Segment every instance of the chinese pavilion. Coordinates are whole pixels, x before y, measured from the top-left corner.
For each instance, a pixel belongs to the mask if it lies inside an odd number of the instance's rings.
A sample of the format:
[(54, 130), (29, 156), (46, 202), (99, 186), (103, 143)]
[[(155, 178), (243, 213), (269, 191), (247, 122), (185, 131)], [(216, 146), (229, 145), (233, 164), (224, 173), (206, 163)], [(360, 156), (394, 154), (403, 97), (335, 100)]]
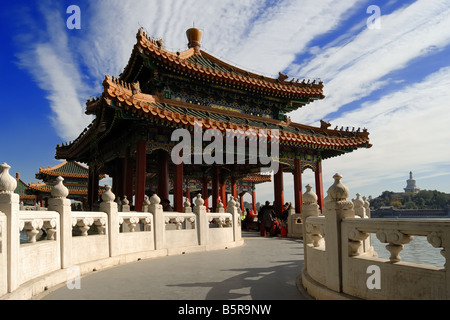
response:
[(36, 195), (30, 194), (29, 190), (30, 190), (29, 186), (20, 178), (20, 173), (16, 173), (16, 176), (17, 186), (14, 192), (14, 193), (19, 194), (20, 200), (24, 205), (30, 205), (34, 206), (35, 205), (37, 201), (37, 197)]
[[(70, 192), (68, 198), (81, 202), (86, 206), (88, 195), (88, 168), (74, 161), (65, 161), (60, 164), (52, 167), (51, 166), (44, 168), (39, 168), (39, 172), (35, 175), (36, 179), (43, 180), (36, 183), (29, 183), (27, 193), (34, 195), (37, 199), (38, 202), (47, 201), (51, 196), (51, 191), (54, 185), (57, 184), (56, 178), (60, 176), (64, 178), (64, 183)], [(97, 185), (99, 180), (105, 177), (105, 175), (100, 175), (97, 179)], [(102, 188), (97, 188), (98, 192), (102, 193)]]
[[(198, 189), (206, 200), (212, 194), (212, 209), (216, 209), (220, 198), (225, 206), (227, 189), (235, 198), (241, 192), (254, 191), (255, 184), (268, 181), (268, 176), (260, 175), (260, 170), (266, 163), (250, 160), (259, 154), (249, 146), (255, 139), (276, 144), (279, 148), (279, 155), (270, 155), (279, 165), (274, 177), (274, 195), (276, 210), (280, 211), (284, 202), (283, 173), (290, 172), (294, 174), (295, 196), (295, 208), (300, 212), (302, 201), (302, 172), (309, 168), (315, 172), (319, 206), (323, 207), (322, 160), (348, 153), (360, 148), (370, 148), (368, 130), (330, 129), (330, 124), (322, 121), (319, 128), (292, 122), (287, 114), (319, 99), (324, 99), (323, 82), (291, 79), (281, 73), (278, 78), (270, 78), (243, 70), (219, 60), (201, 49), (201, 31), (195, 28), (187, 30), (188, 50), (181, 52), (172, 52), (165, 49), (163, 41), (150, 38), (142, 29), (137, 32), (137, 40), (127, 66), (118, 78), (106, 76), (103, 82), (104, 91), (101, 96), (87, 102), (86, 114), (95, 116), (94, 120), (75, 141), (56, 146), (56, 158), (87, 163), (89, 167), (89, 202), (92, 206), (98, 199), (98, 172), (107, 174), (113, 178), (113, 192), (120, 197), (126, 195), (129, 200), (135, 197), (135, 210), (141, 210), (145, 194), (155, 192), (162, 199), (168, 198), (169, 193), (173, 193), (176, 211), (183, 211), (183, 195), (189, 196)], [(175, 129), (183, 129), (195, 135), (195, 128), (199, 123), (202, 130), (214, 129), (222, 134), (214, 137), (214, 142), (221, 139), (225, 142), (227, 131), (253, 133), (245, 138), (244, 161), (227, 162), (219, 161), (213, 163), (186, 161), (179, 163), (170, 155), (177, 143), (170, 138)], [(192, 160), (196, 155), (194, 150), (187, 159)], [(202, 147), (209, 145), (203, 141)], [(238, 157), (238, 151), (232, 151)]]

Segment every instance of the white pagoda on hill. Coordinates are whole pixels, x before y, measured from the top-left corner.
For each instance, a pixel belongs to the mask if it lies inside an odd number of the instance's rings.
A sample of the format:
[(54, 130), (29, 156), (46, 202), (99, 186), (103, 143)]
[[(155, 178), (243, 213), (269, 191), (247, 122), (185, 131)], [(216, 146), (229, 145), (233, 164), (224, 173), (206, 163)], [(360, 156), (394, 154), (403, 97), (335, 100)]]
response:
[(411, 171), (410, 173), (410, 177), (407, 181), (407, 185), (406, 188), (404, 188), (405, 193), (418, 193), (420, 190), (421, 189), (416, 186), (416, 180), (413, 179), (413, 176)]

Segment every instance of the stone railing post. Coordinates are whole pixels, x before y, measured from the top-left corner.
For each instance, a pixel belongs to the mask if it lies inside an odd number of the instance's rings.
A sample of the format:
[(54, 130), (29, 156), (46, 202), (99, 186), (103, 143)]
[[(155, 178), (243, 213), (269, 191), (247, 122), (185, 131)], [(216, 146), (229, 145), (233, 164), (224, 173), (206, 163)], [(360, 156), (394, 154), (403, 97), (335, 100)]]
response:
[(364, 200), (362, 199), (360, 193), (356, 194), (357, 198), (352, 200), (354, 206), (354, 210), (355, 216), (358, 216), (362, 218), (367, 218), (365, 212), (364, 204)]
[(231, 196), (229, 201), (227, 205), (227, 213), (231, 213), (233, 218), (232, 217), (232, 222), (234, 241), (236, 242), (241, 241), (242, 237), (241, 222), (241, 217), (239, 211), (238, 213), (237, 203), (233, 197)]
[(365, 214), (367, 218), (371, 218), (370, 203), (366, 197), (364, 195), (363, 197), (365, 212)]
[(149, 212), (153, 214), (154, 226), (154, 237), (155, 249), (158, 250), (163, 249), (165, 244), (165, 219), (163, 209), (160, 203), (160, 198), (155, 194), (149, 198), (150, 202), (148, 206)]
[(148, 212), (148, 205), (150, 205), (150, 201), (148, 196), (146, 195), (144, 195), (144, 199), (143, 203), (142, 212)]
[(107, 234), (108, 232), (109, 249), (110, 257), (117, 256), (119, 252), (119, 238), (120, 228), (118, 210), (118, 205), (115, 201), (115, 196), (111, 190), (111, 186), (105, 186), (106, 191), (102, 195), (102, 201), (100, 204), (100, 211), (105, 212), (108, 216), (108, 227)]
[(186, 200), (183, 205), (183, 213), (191, 213), (193, 212), (191, 206), (191, 204), (189, 198), (186, 198)]
[(12, 292), (18, 288), (18, 276), (19, 256), (20, 244), (19, 221), (19, 202), (20, 198), (19, 195), (14, 193), (17, 186), (17, 181), (9, 174), (10, 166), (4, 163), (0, 165), (0, 211), (6, 215), (7, 219), (7, 268), (6, 266), (7, 274), (8, 292)]
[(67, 268), (72, 266), (72, 228), (73, 230), (72, 220), (71, 201), (66, 198), (69, 193), (68, 189), (63, 185), (63, 178), (58, 176), (57, 180), (57, 184), (53, 187), (51, 192), (52, 198), (49, 199), (48, 206), (48, 211), (55, 211), (59, 213), (60, 217), (60, 233), (59, 233), (61, 256), (61, 268)]
[(304, 244), (306, 245), (310, 243), (312, 243), (312, 239), (308, 239), (306, 227), (306, 221), (308, 217), (312, 216), (316, 217), (319, 216), (320, 211), (319, 206), (317, 203), (318, 197), (312, 190), (312, 186), (308, 184), (306, 187), (307, 190), (302, 196), (303, 203), (302, 208), (303, 231), (304, 240)]
[(349, 191), (347, 187), (341, 183), (342, 176), (339, 173), (333, 176), (335, 183), (328, 189), (324, 207), (325, 223), (325, 233), (326, 255), (327, 266), (326, 267), (326, 283), (329, 288), (337, 292), (341, 292), (342, 281), (341, 268), (342, 270), (341, 259), (341, 221), (346, 218), (354, 218), (355, 216), (353, 202), (347, 200), (349, 195)]
[(313, 243), (314, 239), (312, 239), (307, 231), (307, 218), (312, 216), (317, 217), (319, 216), (320, 210), (318, 203), (317, 204), (318, 197), (312, 190), (312, 186), (308, 184), (306, 187), (306, 192), (302, 196), (303, 203), (302, 208), (303, 232), (304, 254), (304, 258), (305, 262), (304, 267), (306, 271), (307, 267), (307, 252), (306, 245)]
[(122, 201), (122, 212), (130, 212), (130, 209), (129, 200), (128, 200), (126, 195), (125, 195), (123, 200)]
[(194, 207), (194, 214), (196, 214), (198, 222), (197, 227), (198, 225), (198, 237), (199, 245), (206, 245), (208, 244), (208, 240), (207, 238), (209, 226), (209, 222), (207, 217), (206, 206), (204, 206), (204, 199), (202, 199), (202, 195), (198, 193), (198, 195), (194, 202), (195, 206)]

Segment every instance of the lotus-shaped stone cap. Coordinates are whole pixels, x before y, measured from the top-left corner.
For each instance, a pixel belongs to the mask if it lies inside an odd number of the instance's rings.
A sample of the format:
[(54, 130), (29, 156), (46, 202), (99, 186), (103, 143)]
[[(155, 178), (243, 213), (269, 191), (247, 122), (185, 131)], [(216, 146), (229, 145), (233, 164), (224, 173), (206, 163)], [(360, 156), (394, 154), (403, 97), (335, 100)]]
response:
[(150, 196), (150, 203), (154, 205), (160, 204), (161, 200), (157, 194), (153, 194), (151, 198)]
[(195, 201), (195, 205), (198, 206), (203, 206), (204, 204), (204, 199), (202, 199), (202, 195), (200, 194), (198, 194), (196, 199)]
[(9, 173), (10, 168), (11, 168), (8, 164), (4, 163), (0, 165), (0, 193), (13, 193), (15, 190), (17, 186), (17, 180), (12, 177)]
[(63, 178), (60, 176), (56, 178), (57, 184), (52, 188), (51, 193), (52, 197), (55, 198), (66, 198), (69, 194), (68, 188), (63, 185), (64, 178)]
[(349, 195), (349, 191), (347, 187), (343, 184), (341, 182), (342, 177), (343, 176), (338, 173), (333, 176), (335, 181), (333, 185), (328, 189), (327, 193), (331, 200), (336, 201), (346, 200), (347, 199)]
[(105, 187), (106, 191), (102, 194), (102, 201), (105, 202), (113, 202), (115, 200), (115, 196), (111, 190), (111, 186), (107, 185)]
[(360, 194), (358, 194), (360, 193), (356, 194), (357, 198), (353, 200), (354, 207), (357, 208), (362, 208), (364, 205), (364, 200), (362, 199)]
[(305, 204), (313, 204), (317, 203), (318, 197), (312, 190), (312, 186), (308, 184), (306, 187), (307, 191), (304, 193), (302, 197), (304, 205)]
[(236, 206), (236, 202), (233, 196), (230, 196), (230, 199), (227, 205), (229, 207)]

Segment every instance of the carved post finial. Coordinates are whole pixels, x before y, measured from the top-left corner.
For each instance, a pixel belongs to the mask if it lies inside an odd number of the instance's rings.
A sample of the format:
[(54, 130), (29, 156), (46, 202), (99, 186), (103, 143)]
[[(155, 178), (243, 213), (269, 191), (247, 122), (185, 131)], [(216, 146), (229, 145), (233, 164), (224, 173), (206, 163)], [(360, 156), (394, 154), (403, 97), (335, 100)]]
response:
[(113, 192), (111, 190), (111, 186), (107, 185), (105, 187), (106, 191), (102, 194), (102, 201), (105, 202), (114, 202), (115, 198), (115, 196)]
[(190, 213), (192, 212), (191, 203), (188, 197), (187, 196), (183, 206), (183, 212), (186, 213)]
[(160, 204), (161, 200), (157, 194), (153, 194), (151, 198), (150, 196), (150, 203), (153, 204)]
[(198, 194), (196, 199), (195, 201), (195, 205), (198, 206), (203, 206), (204, 204), (204, 199), (202, 199), (202, 195), (200, 194)]
[(58, 199), (66, 198), (69, 194), (69, 190), (63, 184), (64, 178), (63, 178), (60, 176), (56, 178), (57, 182), (57, 184), (52, 188), (51, 193), (52, 197), (55, 198), (60, 198)]
[(364, 200), (362, 199), (360, 194), (359, 193), (355, 196), (357, 196), (357, 198), (352, 200), (354, 207), (355, 215), (360, 217), (362, 218), (366, 218), (365, 213), (364, 204)]
[(303, 194), (302, 198), (303, 200), (303, 204), (307, 205), (309, 204), (313, 204), (317, 203), (318, 197), (312, 190), (312, 186), (308, 184), (306, 187), (307, 191)]
[(223, 204), (221, 199), (219, 196), (219, 201), (217, 205), (218, 210), (219, 209), (223, 208)]
[(12, 177), (9, 173), (10, 168), (11, 168), (8, 164), (4, 163), (0, 165), (0, 193), (13, 193), (15, 190), (17, 186), (17, 180)]
[(230, 199), (227, 205), (227, 207), (234, 207), (236, 206), (236, 202), (233, 196), (230, 196)]
[(328, 189), (327, 193), (330, 198), (335, 201), (339, 201), (347, 199), (349, 195), (349, 191), (347, 187), (341, 182), (342, 177), (343, 176), (338, 173), (333, 176), (334, 180), (335, 180), (333, 185)]

